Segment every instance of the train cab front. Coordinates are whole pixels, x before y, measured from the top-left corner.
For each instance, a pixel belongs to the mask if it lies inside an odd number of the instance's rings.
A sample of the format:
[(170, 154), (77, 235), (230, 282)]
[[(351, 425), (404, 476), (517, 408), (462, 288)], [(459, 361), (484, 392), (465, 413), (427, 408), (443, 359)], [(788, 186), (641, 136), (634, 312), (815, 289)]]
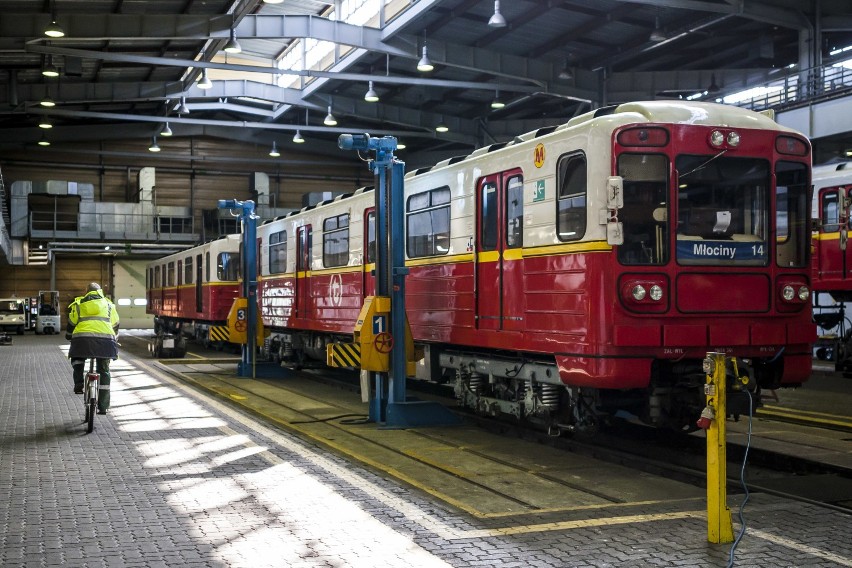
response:
[[(748, 374), (754, 391), (801, 384), (811, 372), (811, 346), (817, 335), (811, 320), (809, 260), (810, 246), (810, 147), (805, 138), (781, 129), (672, 123), (628, 126), (613, 133), (613, 163), (623, 191), (623, 206), (613, 214), (621, 224), (622, 243), (614, 247), (616, 269), (610, 276), (612, 332), (609, 356), (623, 359), (624, 371), (637, 377), (633, 386), (647, 394), (636, 399), (645, 403), (639, 414), (650, 423), (688, 426), (704, 405), (702, 361), (707, 352), (721, 352), (736, 359), (738, 372)], [(742, 401), (734, 394), (731, 403), (735, 414), (743, 412)]]

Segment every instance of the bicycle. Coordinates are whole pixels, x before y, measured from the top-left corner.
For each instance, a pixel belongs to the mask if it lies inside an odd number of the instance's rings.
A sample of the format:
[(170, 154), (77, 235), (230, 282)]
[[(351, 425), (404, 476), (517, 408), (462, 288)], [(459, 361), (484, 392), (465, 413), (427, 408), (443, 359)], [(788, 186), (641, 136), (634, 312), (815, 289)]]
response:
[(84, 378), (84, 390), (83, 394), (84, 414), (84, 421), (87, 425), (87, 433), (93, 432), (94, 428), (94, 416), (97, 411), (99, 389), (100, 375), (96, 370), (96, 358), (89, 358), (89, 369)]

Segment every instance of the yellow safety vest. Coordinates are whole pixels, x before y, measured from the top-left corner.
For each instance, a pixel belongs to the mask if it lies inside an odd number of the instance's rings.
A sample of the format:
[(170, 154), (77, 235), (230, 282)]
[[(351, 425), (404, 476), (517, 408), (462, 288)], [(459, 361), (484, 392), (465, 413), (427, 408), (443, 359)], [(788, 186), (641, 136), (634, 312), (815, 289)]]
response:
[(84, 337), (115, 338), (115, 329), (119, 323), (119, 317), (115, 305), (104, 297), (101, 290), (95, 290), (75, 300), (69, 307), (69, 323), (73, 330), (73, 338)]

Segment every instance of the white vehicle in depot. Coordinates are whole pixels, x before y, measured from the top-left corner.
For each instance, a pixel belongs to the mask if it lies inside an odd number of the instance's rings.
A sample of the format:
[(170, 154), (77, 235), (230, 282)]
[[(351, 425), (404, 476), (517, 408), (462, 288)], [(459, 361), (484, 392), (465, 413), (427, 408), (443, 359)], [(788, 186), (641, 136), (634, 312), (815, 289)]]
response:
[(19, 335), (23, 335), (26, 325), (26, 313), (27, 303), (25, 298), (0, 298), (0, 331), (9, 332), (14, 331)]

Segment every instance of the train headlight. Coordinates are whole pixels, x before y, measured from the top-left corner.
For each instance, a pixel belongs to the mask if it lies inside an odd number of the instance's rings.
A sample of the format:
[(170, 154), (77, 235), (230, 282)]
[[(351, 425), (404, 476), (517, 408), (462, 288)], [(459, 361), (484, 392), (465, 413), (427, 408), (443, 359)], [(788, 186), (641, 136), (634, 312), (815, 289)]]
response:
[(795, 296), (795, 292), (793, 286), (788, 284), (783, 287), (782, 292), (782, 298), (786, 301), (792, 301)]
[(725, 137), (723, 133), (718, 130), (713, 130), (710, 136), (710, 142), (712, 146), (717, 147), (721, 146), (725, 142)]
[(727, 134), (727, 142), (729, 146), (735, 147), (739, 145), (740, 141), (740, 135), (736, 132), (732, 131)]
[(800, 286), (798, 290), (798, 296), (800, 300), (804, 302), (808, 300), (810, 294), (809, 289), (805, 286)]
[(644, 299), (646, 295), (646, 289), (640, 284), (638, 284), (633, 287), (631, 292), (633, 297), (636, 301), (640, 301)]
[(653, 284), (650, 289), (650, 298), (654, 301), (661, 301), (663, 294), (663, 290), (659, 285)]

